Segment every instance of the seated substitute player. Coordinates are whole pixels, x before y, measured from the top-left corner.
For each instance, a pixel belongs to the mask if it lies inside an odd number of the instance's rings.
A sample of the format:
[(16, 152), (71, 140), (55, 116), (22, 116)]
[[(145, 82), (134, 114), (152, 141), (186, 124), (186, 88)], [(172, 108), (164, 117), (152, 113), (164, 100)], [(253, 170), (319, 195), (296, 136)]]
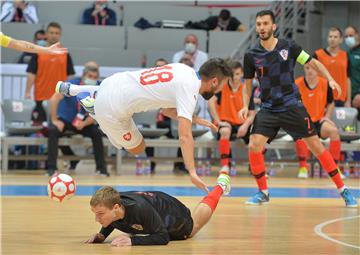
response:
[(255, 205), (269, 202), (269, 195), (265, 173), (266, 172), (264, 158), (262, 151), (265, 144), (273, 139), (281, 128), (292, 136), (294, 140), (302, 139), (324, 168), (335, 184), (347, 207), (357, 207), (357, 202), (342, 180), (337, 166), (331, 154), (324, 147), (317, 135), (315, 127), (301, 100), (299, 91), (294, 81), (293, 73), (296, 62), (303, 65), (307, 63), (328, 80), (331, 89), (336, 89), (340, 95), (342, 90), (326, 69), (318, 60), (314, 59), (292, 40), (274, 38), (276, 27), (274, 13), (268, 9), (256, 13), (256, 30), (259, 35), (260, 40), (254, 47), (247, 51), (244, 57), (244, 75), (246, 86), (243, 97), (244, 101), (244, 106), (240, 113), (242, 118), (246, 119), (249, 111), (248, 107), (252, 88), (252, 80), (256, 72), (259, 80), (261, 93), (261, 109), (256, 115), (251, 132), (249, 146), (249, 160), (252, 172), (259, 188), (258, 192), (245, 203)]
[(85, 243), (102, 243), (110, 234), (115, 228), (130, 235), (130, 237), (123, 235), (116, 237), (110, 244), (116, 246), (147, 245), (165, 245), (172, 240), (185, 240), (194, 236), (210, 219), (216, 207), (221, 196), (230, 192), (230, 177), (222, 173), (217, 180), (217, 184), (213, 189), (198, 205), (192, 213), (185, 205), (175, 198), (162, 192), (119, 192), (109, 186), (99, 189), (92, 197), (90, 203), (91, 209), (95, 216), (96, 221), (102, 225), (100, 232), (95, 234), (88, 239)]
[(249, 112), (249, 116), (245, 121), (240, 119), (238, 115), (239, 111), (243, 108), (243, 101), (242, 97), (244, 85), (241, 80), (243, 75), (243, 71), (241, 63), (234, 61), (229, 65), (232, 68), (233, 76), (228, 83), (224, 85), (223, 89), (208, 101), (209, 109), (211, 115), (214, 121), (214, 124), (219, 127), (218, 137), (219, 141), (220, 163), (221, 166), (220, 173), (224, 173), (229, 174), (229, 167), (231, 155), (230, 148), (230, 141), (235, 134), (237, 138), (242, 138), (246, 144), (248, 144), (250, 132), (249, 128), (254, 120), (255, 115), (254, 106), (252, 98), (250, 99)]
[(80, 86), (64, 82), (58, 82), (56, 91), (67, 96), (77, 96), (82, 106), (94, 115), (98, 123), (113, 145), (119, 149), (123, 147), (132, 154), (141, 154), (145, 149), (145, 143), (131, 116), (135, 113), (163, 108), (163, 115), (178, 120), (179, 140), (186, 168), (188, 169), (191, 180), (198, 188), (208, 191), (206, 184), (197, 176), (194, 160), (194, 142), (192, 134), (192, 123), (207, 126), (217, 131), (217, 127), (206, 120), (193, 116), (199, 93), (208, 101), (216, 92), (220, 91), (223, 85), (232, 75), (231, 69), (223, 59), (216, 58), (209, 60), (202, 65), (198, 73), (192, 68), (180, 63), (172, 64), (138, 71), (117, 73), (103, 80), (98, 89), (93, 86)]
[[(294, 81), (298, 87), (303, 103), (310, 116), (319, 137), (323, 139), (330, 138), (329, 151), (336, 162), (340, 161), (341, 147), (341, 143), (338, 129), (331, 119), (335, 105), (332, 91), (328, 84), (327, 80), (317, 75), (316, 70), (312, 68), (309, 64), (304, 64), (304, 70), (305, 76), (300, 77)], [(300, 167), (298, 175), (298, 178), (308, 178), (308, 169), (307, 158), (309, 154), (309, 151), (304, 141), (299, 138), (296, 142), (296, 149)]]

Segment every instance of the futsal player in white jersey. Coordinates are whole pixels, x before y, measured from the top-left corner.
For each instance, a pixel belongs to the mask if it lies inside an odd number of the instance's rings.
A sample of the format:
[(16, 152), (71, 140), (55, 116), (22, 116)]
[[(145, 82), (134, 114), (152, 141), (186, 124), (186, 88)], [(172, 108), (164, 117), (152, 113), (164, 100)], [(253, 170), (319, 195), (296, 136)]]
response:
[(180, 145), (186, 167), (189, 171), (191, 180), (198, 188), (208, 191), (206, 184), (197, 176), (194, 161), (194, 141), (192, 135), (192, 123), (199, 124), (217, 130), (216, 126), (206, 120), (193, 116), (199, 93), (207, 100), (220, 90), (232, 75), (232, 71), (223, 59), (216, 58), (209, 60), (202, 65), (198, 72), (183, 64), (178, 63), (137, 71), (117, 73), (103, 80), (99, 87), (95, 86), (74, 85), (66, 82), (57, 82), (56, 91), (66, 96), (77, 96), (82, 106), (94, 116), (103, 131), (115, 147), (124, 148), (134, 155), (142, 153), (145, 149), (144, 139), (132, 119), (133, 114), (162, 108), (164, 114), (173, 119), (177, 119)]

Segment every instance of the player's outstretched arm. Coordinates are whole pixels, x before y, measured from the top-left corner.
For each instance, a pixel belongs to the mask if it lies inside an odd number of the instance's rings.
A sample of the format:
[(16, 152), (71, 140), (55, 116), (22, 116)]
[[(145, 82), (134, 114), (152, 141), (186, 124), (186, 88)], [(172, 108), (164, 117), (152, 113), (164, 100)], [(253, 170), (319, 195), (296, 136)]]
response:
[(341, 88), (337, 82), (335, 81), (326, 68), (321, 62), (314, 58), (313, 58), (308, 62), (311, 67), (315, 69), (318, 73), (319, 74), (324, 77), (329, 81), (329, 85), (333, 90), (336, 89), (338, 93), (339, 97), (342, 93), (342, 92)]
[(67, 52), (67, 49), (62, 47), (59, 42), (48, 47), (43, 47), (27, 41), (19, 40), (11, 38), (11, 40), (8, 46), (8, 48), (14, 49), (14, 50), (27, 52), (32, 53), (41, 53), (58, 54), (62, 54)]
[(199, 188), (207, 192), (209, 191), (206, 184), (200, 179), (196, 172), (194, 160), (194, 142), (192, 134), (192, 125), (191, 121), (183, 117), (179, 117), (178, 119), (179, 123), (178, 127), (179, 133), (179, 140), (182, 153), (184, 160), (185, 165), (189, 172), (192, 183)]
[[(193, 120), (192, 118), (193, 124), (197, 124), (210, 128), (216, 132), (218, 131), (218, 129), (215, 125), (208, 121), (204, 119), (200, 118), (196, 116), (193, 116)], [(164, 108), (163, 110), (162, 108), (162, 113), (166, 116), (172, 119), (177, 120), (178, 120), (178, 117), (176, 108)]]

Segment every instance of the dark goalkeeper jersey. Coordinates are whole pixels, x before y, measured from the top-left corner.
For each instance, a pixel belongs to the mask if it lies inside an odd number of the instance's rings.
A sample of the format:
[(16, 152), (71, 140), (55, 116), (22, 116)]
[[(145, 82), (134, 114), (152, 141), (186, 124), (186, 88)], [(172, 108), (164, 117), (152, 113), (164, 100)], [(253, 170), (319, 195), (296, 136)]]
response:
[(306, 53), (301, 47), (291, 40), (278, 39), (277, 45), (272, 51), (268, 51), (259, 43), (253, 48), (247, 51), (244, 57), (244, 79), (250, 79), (254, 78), (256, 74), (260, 84), (260, 96), (262, 103), (261, 108), (274, 112), (283, 112), (294, 106), (302, 106), (301, 99), (298, 89), (294, 81), (294, 69), (296, 62), (304, 64), (311, 60), (311, 56)]
[(155, 192), (123, 192), (119, 193), (123, 205), (125, 209), (125, 216), (123, 219), (112, 222), (109, 226), (100, 230), (100, 231), (106, 238), (115, 229), (131, 234), (132, 245), (156, 245), (167, 244), (171, 240), (183, 240), (188, 238), (191, 233), (193, 225), (190, 210), (183, 204), (175, 198), (162, 192), (153, 191)]

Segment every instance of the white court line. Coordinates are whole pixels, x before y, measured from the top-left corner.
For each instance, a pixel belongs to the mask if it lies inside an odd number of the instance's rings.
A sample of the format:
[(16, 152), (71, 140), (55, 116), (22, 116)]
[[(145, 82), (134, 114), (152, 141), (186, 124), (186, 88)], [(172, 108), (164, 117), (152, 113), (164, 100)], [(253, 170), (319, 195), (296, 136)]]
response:
[(323, 238), (336, 243), (339, 244), (360, 250), (360, 246), (358, 246), (346, 243), (332, 238), (322, 232), (322, 228), (327, 225), (340, 221), (344, 220), (348, 220), (356, 218), (360, 218), (360, 215), (356, 215), (358, 216), (355, 216), (339, 218), (327, 221), (319, 224), (314, 227), (314, 230), (316, 234)]

